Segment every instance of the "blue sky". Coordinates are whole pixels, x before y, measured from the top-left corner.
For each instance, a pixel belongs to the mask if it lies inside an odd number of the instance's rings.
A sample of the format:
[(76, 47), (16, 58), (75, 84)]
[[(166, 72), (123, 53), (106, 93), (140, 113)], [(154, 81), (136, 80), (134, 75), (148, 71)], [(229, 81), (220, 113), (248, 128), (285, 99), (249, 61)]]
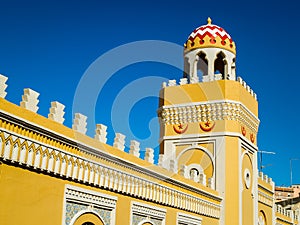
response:
[[(298, 60), (300, 49), (298, 41), (300, 34), (298, 6), (297, 1), (227, 1), (125, 1), (40, 1), (0, 1), (0, 73), (9, 77), (6, 99), (19, 105), (24, 88), (30, 87), (40, 93), (39, 113), (47, 116), (51, 101), (58, 101), (66, 105), (65, 124), (70, 127), (72, 123), (72, 106), (77, 85), (92, 63), (104, 54), (119, 46), (136, 41), (151, 40), (158, 40), (175, 43), (182, 46), (188, 36), (196, 27), (205, 24), (208, 16), (212, 18), (214, 24), (221, 26), (232, 36), (237, 46), (237, 74), (243, 78), (258, 95), (260, 124), (258, 143), (259, 148), (266, 151), (274, 151), (277, 155), (264, 155), (265, 172), (271, 176), (278, 185), (290, 185), (290, 158), (300, 158), (299, 143), (299, 81), (300, 83)], [(155, 139), (159, 136), (156, 121), (157, 98), (148, 93), (149, 89), (158, 95), (159, 87), (158, 83), (163, 79), (180, 79), (182, 74), (179, 69), (159, 62), (136, 62), (115, 72), (99, 91), (95, 108), (95, 122), (106, 124), (108, 128), (108, 144), (113, 142), (114, 132), (123, 132), (124, 127), (111, 124), (115, 121), (129, 121), (130, 132), (140, 140)], [(300, 183), (300, 160), (293, 162), (293, 183)], [(121, 102), (127, 107), (125, 111), (115, 106), (114, 102)], [(94, 124), (89, 123), (89, 135), (93, 136)], [(147, 146), (142, 141), (141, 148), (154, 147), (158, 143), (153, 141), (153, 146)], [(139, 54), (149, 54), (148, 49), (141, 48)], [(134, 100), (126, 98), (130, 86), (133, 90), (129, 94)], [(139, 81), (149, 88), (138, 88)], [(115, 62), (111, 61), (106, 67), (113, 66)], [(182, 56), (175, 56), (170, 53), (170, 58)], [(85, 87), (88, 93), (90, 87)], [(116, 54), (116, 60), (120, 60)], [(90, 100), (88, 95), (86, 101)]]

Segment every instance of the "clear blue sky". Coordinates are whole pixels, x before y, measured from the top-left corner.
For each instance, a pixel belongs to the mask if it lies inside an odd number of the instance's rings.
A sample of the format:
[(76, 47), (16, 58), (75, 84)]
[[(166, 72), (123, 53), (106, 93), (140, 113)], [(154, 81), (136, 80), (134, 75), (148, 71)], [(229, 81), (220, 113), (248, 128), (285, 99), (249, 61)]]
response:
[[(245, 80), (258, 95), (259, 105), (259, 116), (261, 121), (258, 139), (259, 148), (266, 151), (275, 151), (277, 155), (264, 155), (265, 172), (274, 178), (278, 185), (290, 185), (290, 158), (300, 158), (299, 139), (299, 81), (299, 58), (300, 46), (298, 42), (300, 34), (299, 23), (300, 19), (299, 8), (297, 1), (229, 1), (110, 1), (32, 1), (12, 1), (0, 1), (0, 73), (9, 77), (7, 99), (17, 104), (22, 100), (23, 88), (30, 87), (40, 93), (39, 113), (46, 116), (51, 102), (57, 100), (66, 105), (65, 124), (70, 127), (72, 123), (72, 104), (77, 85), (87, 69), (97, 58), (114, 48), (131, 42), (145, 40), (159, 40), (176, 43), (182, 46), (190, 33), (197, 27), (205, 23), (208, 16), (212, 17), (213, 23), (225, 28), (237, 44), (237, 74)], [(115, 73), (104, 85), (100, 92), (95, 110), (95, 122), (108, 125), (108, 144), (113, 142), (114, 132), (123, 132), (122, 128), (111, 124), (112, 118), (111, 112), (116, 98), (121, 94), (122, 102), (129, 99), (123, 99), (132, 83), (134, 88), (134, 95), (141, 93), (137, 86), (136, 80), (143, 77), (148, 82), (154, 76), (165, 79), (181, 79), (181, 71), (165, 64), (154, 62), (140, 62), (125, 67)], [(131, 131), (140, 140), (146, 139), (150, 136), (158, 138), (158, 127), (153, 126), (158, 105), (157, 97), (146, 96), (144, 92), (130, 109), (128, 119), (126, 111), (121, 121), (129, 121)], [(300, 161), (293, 161), (293, 183), (300, 183)], [(88, 134), (93, 136), (94, 124), (89, 124)], [(159, 85), (154, 85), (153, 89), (158, 95)], [(155, 147), (157, 141), (151, 146), (145, 146), (142, 141), (141, 147)], [(122, 109), (118, 108), (114, 111), (123, 114)], [(112, 66), (114, 62), (109, 62), (106, 67)]]

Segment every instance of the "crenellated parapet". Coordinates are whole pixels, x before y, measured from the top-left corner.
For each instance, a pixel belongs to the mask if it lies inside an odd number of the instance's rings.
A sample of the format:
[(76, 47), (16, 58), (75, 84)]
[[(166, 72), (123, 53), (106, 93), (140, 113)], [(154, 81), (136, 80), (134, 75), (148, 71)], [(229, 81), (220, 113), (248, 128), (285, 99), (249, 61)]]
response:
[(154, 149), (150, 148), (146, 148), (145, 156), (145, 160), (148, 162), (153, 164), (154, 162)]
[(63, 124), (64, 120), (65, 120), (64, 117), (65, 112), (64, 111), (65, 106), (59, 102), (55, 101), (56, 102), (51, 102), (51, 107), (49, 111), (50, 111), (48, 115), (48, 118), (57, 122)]
[(39, 100), (38, 99), (39, 93), (29, 88), (25, 88), (27, 89), (24, 89), (24, 93), (22, 97), (22, 102), (21, 100), (20, 105), (23, 109), (24, 108), (33, 112), (37, 112), (39, 108), (38, 105)]
[(248, 92), (253, 96), (255, 100), (257, 100), (257, 96), (255, 92), (254, 94), (254, 91), (250, 88), (249, 84), (248, 86), (247, 84), (241, 77), (237, 77), (237, 80), (247, 91)]
[(106, 139), (107, 133), (107, 126), (106, 126), (102, 124), (97, 124), (96, 127), (95, 134), (94, 138), (99, 141), (103, 143), (106, 143), (107, 141), (107, 137)]
[(274, 198), (275, 189), (275, 185), (271, 178), (261, 172), (260, 171), (257, 180), (258, 178), (258, 201), (263, 204), (268, 206), (271, 208), (273, 207), (275, 203)]
[(124, 151), (125, 147), (125, 138), (126, 136), (120, 133), (116, 133), (115, 136), (113, 146), (114, 147), (122, 151)]
[[(202, 82), (198, 80), (200, 79), (195, 80), (195, 79), (188, 82), (188, 79), (186, 78), (181, 78), (179, 82), (177, 83), (178, 82), (174, 79), (172, 80), (168, 80), (168, 82), (163, 82), (162, 84), (162, 88), (177, 86), (180, 86), (188, 84), (192, 84)], [(241, 77), (237, 77), (237, 79), (236, 81), (240, 83), (251, 96), (256, 100), (257, 100), (257, 94), (251, 88)], [(215, 79), (213, 80), (223, 80), (221, 79), (222, 74), (215, 74)]]
[(229, 80), (219, 79), (220, 75), (216, 74), (214, 80), (210, 82), (193, 82), (184, 77), (180, 81), (172, 80), (163, 83), (163, 87), (160, 92), (160, 107), (158, 110), (158, 115), (165, 137), (176, 136), (194, 135), (195, 137), (199, 134), (205, 135), (208, 131), (211, 134), (226, 131), (232, 133), (246, 140), (250, 143), (256, 145), (257, 143), (257, 134), (260, 122), (258, 115), (258, 104), (256, 95), (250, 87), (240, 77), (236, 80)]
[[(37, 92), (29, 88), (26, 88), (22, 97), (22, 101), (20, 103), (20, 107), (35, 113), (37, 113), (39, 108), (38, 106), (39, 100), (38, 98), (40, 94)], [(61, 103), (57, 101), (53, 101), (49, 110), (48, 119), (54, 121), (58, 123), (63, 124), (64, 120), (65, 120), (64, 116), (65, 112), (64, 113), (65, 106)], [(72, 128), (74, 131), (82, 134), (86, 134), (87, 130), (87, 117), (80, 113), (75, 113)], [(101, 124), (97, 124), (96, 126), (94, 139), (102, 143), (107, 143), (107, 126)], [(125, 150), (125, 135), (119, 133), (115, 133), (115, 139), (113, 145), (116, 149), (123, 151)], [(5, 98), (7, 93), (6, 94), (7, 83), (8, 78), (3, 75), (0, 75), (0, 98)], [(139, 157), (140, 153), (139, 142), (132, 140), (130, 146), (130, 154), (134, 155), (135, 157)], [(149, 162), (153, 163), (154, 159), (154, 150), (150, 148), (146, 148), (146, 156), (145, 160)]]
[(263, 182), (271, 186), (272, 187), (272, 191), (274, 191), (275, 183), (273, 182), (272, 178), (268, 176), (269, 175), (262, 173), (264, 172), (259, 172), (258, 180)]
[(0, 98), (5, 98), (6, 94), (7, 94), (6, 90), (7, 86), (6, 81), (9, 79), (5, 76), (0, 74)]
[[(47, 118), (36, 113), (38, 109), (38, 93), (30, 89), (25, 89), (22, 100), (21, 107), (7, 101), (2, 97), (0, 101), (0, 159), (34, 171), (75, 181), (117, 192), (120, 192), (148, 200), (152, 196), (153, 201), (216, 218), (220, 216), (220, 204), (221, 200), (216, 191), (212, 190), (212, 183), (206, 185), (202, 178), (202, 183), (197, 180), (196, 184), (192, 179), (186, 179), (178, 174), (174, 173), (178, 168), (171, 169), (159, 163), (158, 167), (154, 164), (154, 149), (146, 147), (144, 159), (140, 159), (140, 143), (134, 140), (130, 141), (129, 155), (125, 150), (125, 135), (116, 132), (113, 146), (107, 145), (107, 126), (97, 123), (94, 138), (86, 136), (87, 128), (87, 117), (79, 113), (75, 113), (72, 129), (63, 125), (65, 106), (57, 101), (52, 102)], [(176, 191), (179, 187), (196, 193), (197, 197)], [(1, 78), (0, 87), (4, 87), (7, 79)], [(164, 187), (159, 183), (170, 182)]]
[(134, 140), (131, 140), (130, 145), (129, 155), (130, 154), (131, 154), (137, 157), (141, 156), (140, 155), (140, 143)]
[(74, 118), (72, 127), (74, 130), (83, 134), (85, 134), (87, 130), (86, 125), (87, 127), (87, 117), (84, 115), (80, 113), (75, 113), (75, 118)]

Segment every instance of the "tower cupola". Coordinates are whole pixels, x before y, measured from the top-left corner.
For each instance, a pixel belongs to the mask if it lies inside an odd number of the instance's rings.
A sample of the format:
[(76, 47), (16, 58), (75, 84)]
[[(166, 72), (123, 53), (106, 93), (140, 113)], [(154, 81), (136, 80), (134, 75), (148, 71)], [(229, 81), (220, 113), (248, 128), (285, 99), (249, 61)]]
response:
[(236, 80), (235, 67), (235, 63), (236, 49), (235, 44), (230, 35), (222, 28), (216, 25), (212, 24), (212, 20), (208, 17), (207, 24), (199, 27), (194, 30), (189, 36), (187, 40), (184, 45), (185, 69), (185, 76), (189, 79), (191, 83), (195, 83), (200, 81), (205, 82), (224, 79), (232, 80)]

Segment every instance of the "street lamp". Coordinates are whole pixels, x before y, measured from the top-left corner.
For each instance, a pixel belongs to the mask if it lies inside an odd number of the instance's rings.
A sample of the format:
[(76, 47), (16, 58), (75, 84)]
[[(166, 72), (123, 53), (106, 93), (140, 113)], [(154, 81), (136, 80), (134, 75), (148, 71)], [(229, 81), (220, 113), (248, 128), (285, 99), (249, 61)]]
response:
[(300, 160), (297, 158), (290, 158), (290, 184), (292, 188), (292, 161), (295, 160)]
[[(260, 153), (260, 170), (262, 173), (263, 168), (267, 167), (263, 165), (263, 156), (262, 158), (263, 154), (273, 154), (273, 155), (277, 153), (273, 152), (260, 150), (257, 151)], [(269, 166), (268, 164), (267, 166)]]

